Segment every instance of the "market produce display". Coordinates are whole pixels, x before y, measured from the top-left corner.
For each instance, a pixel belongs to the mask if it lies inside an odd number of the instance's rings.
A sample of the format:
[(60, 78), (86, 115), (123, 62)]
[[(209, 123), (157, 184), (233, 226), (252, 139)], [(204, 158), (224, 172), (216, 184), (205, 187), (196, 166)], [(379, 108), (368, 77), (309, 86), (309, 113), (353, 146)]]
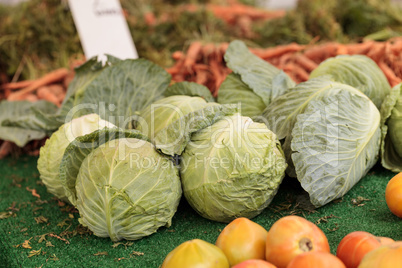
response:
[[(317, 44), (300, 42), (264, 49), (253, 43), (235, 38), (218, 43), (198, 40), (188, 43), (187, 53), (172, 49), (172, 66), (162, 66), (146, 58), (121, 60), (110, 55), (103, 61), (96, 58), (76, 61), (69, 69), (61, 67), (37, 79), (0, 84), (0, 157), (4, 163), (11, 163), (10, 154), (30, 154), (35, 157), (22, 160), (31, 163), (37, 175), (36, 186), (31, 181), (10, 175), (12, 191), (25, 188), (36, 202), (10, 201), (11, 195), (0, 202), (0, 241), (0, 250), (28, 254), (25, 259), (1, 256), (0, 260), (12, 266), (25, 266), (38, 261), (63, 265), (53, 252), (65, 256), (54, 249), (50, 239), (80, 247), (95, 240), (98, 245), (87, 249), (105, 249), (105, 245), (147, 248), (147, 241), (154, 245), (157, 257), (153, 258), (135, 250), (129, 256), (114, 258), (115, 262), (141, 259), (133, 266), (192, 267), (298, 267), (307, 265), (321, 267), (369, 267), (401, 263), (399, 251), (402, 238), (393, 230), (400, 225), (400, 195), (401, 149), (401, 41), (400, 37), (384, 38), (384, 42), (371, 41), (379, 32), (351, 44), (327, 42)], [(239, 27), (243, 38), (254, 38), (259, 32), (249, 27), (252, 20), (266, 23), (290, 19), (291, 12), (265, 12), (233, 2), (230, 10), (211, 3), (204, 6), (201, 12), (212, 14), (230, 27)], [(375, 207), (363, 210), (368, 223), (345, 227), (341, 233), (339, 225), (350, 220), (352, 208), (362, 208), (372, 197)], [(19, 217), (20, 210), (30, 206), (35, 223), (50, 231), (16, 242), (37, 228)], [(326, 22), (340, 20), (342, 27), (333, 29), (336, 35), (348, 32), (352, 36), (352, 24), (346, 26), (347, 17), (338, 14)], [(54, 205), (69, 217), (58, 223), (38, 213), (55, 213)], [(144, 15), (147, 26), (155, 30), (162, 19), (147, 11)], [(97, 251), (86, 261), (89, 266), (108, 258), (108, 251)], [(380, 13), (389, 16), (388, 25), (399, 25), (398, 15), (383, 8)], [(179, 7), (195, 15), (201, 7), (196, 4)], [(338, 219), (334, 226), (324, 229), (322, 224)], [(298, 9), (315, 6), (300, 0)], [(202, 225), (204, 235), (192, 232)], [(386, 229), (373, 232), (375, 226), (374, 222)], [(6, 249), (12, 240), (14, 250)], [(393, 179), (380, 182), (381, 176)], [(386, 33), (396, 33), (398, 27)], [(328, 11), (338, 6), (331, 4)], [(124, 252), (118, 249), (113, 254)], [(313, 213), (324, 213), (319, 217)]]

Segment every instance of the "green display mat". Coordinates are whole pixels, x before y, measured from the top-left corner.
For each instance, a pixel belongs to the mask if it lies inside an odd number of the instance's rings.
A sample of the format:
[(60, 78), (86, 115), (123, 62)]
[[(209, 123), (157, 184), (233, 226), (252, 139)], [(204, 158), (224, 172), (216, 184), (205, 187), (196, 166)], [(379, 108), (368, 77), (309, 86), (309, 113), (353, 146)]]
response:
[[(200, 217), (186, 202), (183, 198), (173, 219), (172, 227), (160, 228), (157, 233), (139, 240), (116, 243), (107, 238), (96, 237), (78, 223), (79, 213), (71, 206), (61, 203), (46, 191), (46, 187), (41, 183), (36, 166), (37, 157), (23, 156), (19, 158), (9, 158), (0, 160), (0, 267), (155, 267), (159, 267), (168, 253), (182, 242), (197, 238), (213, 243), (226, 224), (214, 222)], [(293, 214), (300, 215), (317, 224), (326, 234), (330, 244), (332, 253), (336, 252), (337, 245), (344, 236), (352, 231), (361, 230), (380, 236), (387, 236), (397, 240), (402, 240), (402, 220), (393, 215), (388, 209), (385, 200), (385, 190), (387, 183), (395, 174), (377, 165), (356, 185), (344, 197), (316, 210), (312, 209), (306, 201), (306, 196), (296, 179), (286, 178), (270, 206), (261, 214), (253, 219), (268, 230), (272, 224), (282, 216)], [(35, 196), (35, 191), (41, 197)], [(32, 248), (23, 248), (28, 245)]]

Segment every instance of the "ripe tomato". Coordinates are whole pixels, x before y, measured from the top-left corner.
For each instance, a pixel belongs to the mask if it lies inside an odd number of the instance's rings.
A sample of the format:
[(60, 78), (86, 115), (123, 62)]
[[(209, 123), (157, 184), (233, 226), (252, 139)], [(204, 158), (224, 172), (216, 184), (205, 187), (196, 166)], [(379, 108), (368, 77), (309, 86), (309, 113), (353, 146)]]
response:
[(340, 258), (343, 262), (348, 268), (357, 268), (364, 256), (369, 252), (377, 247), (381, 246), (381, 241), (373, 235), (367, 232), (361, 231), (356, 231), (348, 234), (341, 240), (338, 246), (336, 254), (338, 258)]
[(166, 257), (161, 267), (162, 268), (194, 267), (201, 268), (228, 268), (230, 267), (227, 259), (221, 249), (214, 245), (205, 241), (198, 239), (194, 239), (185, 242), (181, 244), (171, 251)]
[(306, 267), (311, 268), (346, 268), (345, 264), (341, 260), (335, 256), (327, 252), (311, 251), (310, 252), (306, 252), (296, 256), (289, 264), (286, 268), (302, 268)]
[(285, 268), (293, 258), (302, 253), (310, 251), (317, 251), (330, 252), (328, 241), (324, 233), (313, 223), (299, 216), (285, 216), (274, 223), (268, 232), (266, 244), (266, 260), (280, 268)]
[(267, 231), (260, 225), (246, 218), (242, 217), (243, 218), (238, 218), (229, 223), (221, 232), (217, 239), (216, 244), (225, 254), (228, 259), (231, 266), (235, 265), (249, 259), (265, 259), (265, 248), (267, 235)]
[(258, 259), (251, 259), (242, 262), (234, 266), (231, 267), (233, 268), (276, 268), (276, 266), (266, 261)]
[(394, 176), (388, 183), (386, 187), (385, 193), (385, 197), (387, 205), (391, 212), (395, 215), (401, 218), (402, 218), (402, 172), (400, 172), (400, 173)]
[(360, 263), (359, 268), (390, 268), (401, 267), (402, 261), (402, 241), (398, 241), (393, 243), (381, 246), (373, 250), (366, 255)]

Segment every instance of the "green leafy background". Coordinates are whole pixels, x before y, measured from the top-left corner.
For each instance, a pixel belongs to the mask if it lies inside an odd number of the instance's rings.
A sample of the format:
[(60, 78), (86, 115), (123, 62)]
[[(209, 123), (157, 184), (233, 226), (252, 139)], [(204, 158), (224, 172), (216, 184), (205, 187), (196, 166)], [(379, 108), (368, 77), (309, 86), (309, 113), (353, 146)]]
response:
[[(0, 264), (7, 267), (159, 267), (168, 253), (181, 243), (191, 239), (199, 238), (214, 244), (220, 232), (226, 225), (202, 218), (182, 199), (177, 212), (173, 219), (172, 226), (168, 228), (162, 227), (157, 233), (137, 241), (121, 241), (122, 244), (115, 244), (109, 239), (88, 234), (78, 227), (78, 213), (67, 205), (61, 207), (51, 194), (47, 193), (45, 186), (41, 184), (36, 166), (37, 158), (25, 156), (17, 159), (9, 157), (0, 161)], [(396, 173), (385, 170), (378, 164), (343, 197), (312, 212), (305, 202), (309, 198), (304, 195), (299, 183), (295, 180), (286, 177), (271, 205), (253, 220), (267, 229), (280, 217), (291, 214), (301, 215), (315, 223), (324, 231), (330, 243), (332, 253), (336, 253), (336, 248), (343, 236), (352, 231), (363, 230), (381, 236), (388, 236), (396, 240), (402, 240), (402, 220), (393, 215), (387, 208), (384, 195), (386, 184)], [(69, 244), (59, 239), (48, 235), (45, 240), (39, 243), (40, 235), (53, 233), (67, 240)], [(31, 250), (16, 246), (30, 239)], [(4, 218), (11, 207), (14, 201), (15, 216)], [(49, 222), (37, 223), (34, 219), (42, 216), (47, 218)], [(28, 257), (31, 251), (42, 249), (39, 255)], [(26, 188), (30, 190), (35, 189), (41, 198), (34, 197)], [(45, 246), (49, 242), (55, 247)], [(74, 218), (70, 218), (70, 213)]]

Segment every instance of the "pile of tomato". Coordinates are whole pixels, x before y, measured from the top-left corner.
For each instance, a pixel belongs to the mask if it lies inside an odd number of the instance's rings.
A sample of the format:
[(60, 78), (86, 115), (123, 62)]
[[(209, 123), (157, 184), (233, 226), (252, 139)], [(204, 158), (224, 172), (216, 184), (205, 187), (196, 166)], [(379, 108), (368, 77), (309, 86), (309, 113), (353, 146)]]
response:
[[(222, 231), (216, 241), (215, 245), (199, 239), (195, 239), (184, 242), (177, 247), (166, 256), (161, 268), (213, 268), (275, 268), (340, 268), (344, 267), (351, 268), (387, 268), (402, 267), (402, 241), (396, 241), (387, 237), (378, 237), (363, 231), (355, 231), (348, 234), (341, 240), (337, 248), (336, 255), (330, 253), (330, 247), (326, 236), (318, 226), (302, 217), (292, 215), (283, 217), (275, 222), (268, 231), (260, 225), (246, 218), (238, 218), (229, 223)], [(385, 192), (386, 202), (391, 212), (402, 219), (402, 172), (389, 181)]]

